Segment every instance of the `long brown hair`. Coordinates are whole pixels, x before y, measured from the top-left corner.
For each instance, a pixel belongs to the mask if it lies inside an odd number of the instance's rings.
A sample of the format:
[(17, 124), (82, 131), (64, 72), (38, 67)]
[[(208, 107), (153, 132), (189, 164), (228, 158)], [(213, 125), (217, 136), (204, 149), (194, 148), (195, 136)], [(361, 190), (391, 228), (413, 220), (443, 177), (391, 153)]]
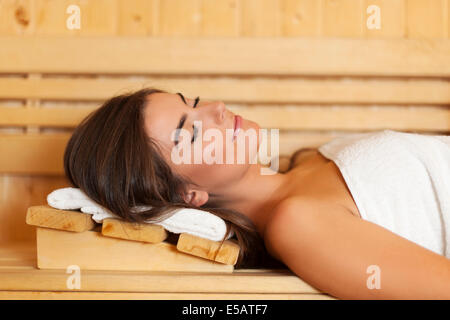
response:
[[(156, 88), (145, 88), (135, 92), (124, 94), (110, 98), (100, 107), (87, 116), (75, 129), (66, 147), (64, 155), (64, 168), (66, 176), (73, 186), (81, 189), (91, 199), (127, 221), (134, 222), (159, 222), (171, 216), (176, 208), (193, 208), (207, 211), (223, 219), (227, 225), (227, 231), (222, 243), (233, 230), (241, 251), (235, 268), (283, 266), (267, 253), (262, 239), (251, 220), (243, 214), (223, 207), (220, 200), (210, 197), (209, 201), (199, 208), (185, 202), (182, 193), (187, 191), (188, 184), (196, 185), (190, 179), (176, 175), (166, 162), (156, 141), (147, 135), (144, 126), (144, 108), (152, 93), (167, 92)], [(141, 205), (150, 206), (149, 210), (138, 212), (132, 211), (132, 207)]]

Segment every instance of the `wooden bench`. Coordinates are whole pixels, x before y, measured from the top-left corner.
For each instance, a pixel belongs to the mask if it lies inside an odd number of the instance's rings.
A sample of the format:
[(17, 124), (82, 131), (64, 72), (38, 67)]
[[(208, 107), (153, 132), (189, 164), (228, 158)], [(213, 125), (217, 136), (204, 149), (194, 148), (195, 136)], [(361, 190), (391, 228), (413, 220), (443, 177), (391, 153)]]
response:
[(450, 40), (370, 40), (322, 38), (210, 38), (72, 37), (45, 36), (0, 37), (0, 167), (0, 192), (5, 200), (0, 209), (0, 299), (43, 299), (47, 298), (72, 299), (149, 299), (328, 299), (332, 297), (316, 290), (287, 269), (237, 269), (230, 273), (199, 272), (121, 271), (82, 270), (81, 289), (68, 289), (66, 269), (37, 269), (35, 228), (24, 223), (28, 207), (46, 204), (46, 195), (55, 189), (69, 186), (63, 175), (62, 155), (73, 128), (90, 112), (111, 96), (148, 86), (152, 86), (192, 97), (223, 100), (230, 110), (257, 122), (263, 127), (280, 129), (280, 143), (281, 165), (285, 165), (293, 152), (300, 148), (318, 146), (332, 139), (349, 133), (388, 129), (429, 134), (448, 134), (450, 130)]

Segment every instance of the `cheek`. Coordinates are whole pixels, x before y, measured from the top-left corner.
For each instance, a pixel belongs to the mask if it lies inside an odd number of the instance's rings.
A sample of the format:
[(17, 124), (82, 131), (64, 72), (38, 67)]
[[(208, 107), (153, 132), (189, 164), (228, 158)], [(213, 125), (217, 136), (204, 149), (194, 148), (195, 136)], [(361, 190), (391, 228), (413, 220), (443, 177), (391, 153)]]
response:
[(235, 141), (228, 146), (223, 146), (229, 154), (233, 154), (233, 147), (234, 149), (234, 164), (240, 164), (242, 167), (242, 160), (238, 161), (238, 153), (241, 160), (244, 155), (245, 157), (245, 165), (255, 164), (251, 161), (256, 161), (257, 156), (260, 143), (260, 128), (258, 124), (252, 121), (245, 120), (241, 129), (241, 131)]

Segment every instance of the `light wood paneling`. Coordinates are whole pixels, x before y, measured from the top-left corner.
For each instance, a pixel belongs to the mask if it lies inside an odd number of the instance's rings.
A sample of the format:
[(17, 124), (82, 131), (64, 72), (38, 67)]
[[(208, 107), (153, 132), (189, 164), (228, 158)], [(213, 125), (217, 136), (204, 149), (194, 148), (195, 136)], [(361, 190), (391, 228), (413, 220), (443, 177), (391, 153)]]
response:
[(431, 0), (427, 1), (417, 0), (407, 0), (407, 12), (406, 10), (407, 17), (406, 34), (408, 38), (425, 38), (429, 39), (434, 38), (447, 38), (447, 24), (448, 18), (446, 13), (447, 3), (448, 0)]
[(364, 16), (365, 8), (363, 8), (363, 0), (323, 0), (322, 15), (322, 35), (330, 37), (352, 37), (359, 38), (363, 36), (363, 26), (365, 26)]
[(136, 0), (132, 1), (128, 0), (118, 0), (118, 35), (137, 35), (148, 36), (156, 34), (157, 30), (157, 24), (159, 21), (158, 17), (159, 17), (157, 9), (159, 1), (155, 0)]
[(322, 11), (321, 0), (282, 0), (280, 5), (281, 15), (282, 29), (281, 31), (283, 36), (320, 36), (322, 27), (321, 22), (321, 18)]
[[(171, 74), (216, 74), (329, 75), (416, 76), (450, 76), (450, 42), (446, 40), (368, 40), (346, 39), (300, 39), (280, 38), (276, 39), (244, 38), (211, 39), (191, 38), (111, 38), (105, 37), (97, 38), (87, 37), (68, 39), (49, 37), (2, 37), (0, 40), (4, 47), (0, 54), (0, 70), (4, 72), (101, 73), (109, 74), (114, 73), (152, 74), (156, 73)], [(29, 52), (33, 52), (33, 59), (29, 57)]]
[[(72, 79), (68, 78), (64, 79), (45, 78), (41, 79), (0, 78), (0, 99), (28, 99), (87, 101), (95, 101), (96, 105), (115, 95), (141, 89), (145, 87), (157, 87), (172, 93), (181, 92), (187, 97), (200, 96), (202, 100), (222, 100), (228, 104), (263, 103), (309, 103), (370, 104), (419, 104), (423, 105), (434, 104), (450, 104), (450, 79), (409, 79), (322, 78), (317, 79), (307, 78), (294, 79), (286, 78), (255, 78), (251, 79), (238, 77), (228, 78), (223, 77), (215, 78), (149, 78), (145, 80), (135, 80), (126, 78), (114, 79), (94, 79), (84, 78)], [(54, 109), (70, 107), (70, 103), (55, 105)], [(88, 104), (81, 104), (77, 109), (90, 108)], [(72, 113), (66, 117), (78, 118), (77, 113)], [(59, 121), (65, 122), (60, 117)], [(2, 113), (4, 120), (6, 115)], [(82, 113), (87, 111), (78, 110)], [(4, 124), (6, 120), (0, 121)]]
[[(56, 189), (69, 186), (65, 178), (60, 175), (56, 176), (44, 176), (39, 174), (32, 176), (28, 173), (22, 172), (26, 175), (6, 175), (2, 174), (0, 177), (0, 243), (4, 243), (20, 241), (34, 241), (36, 235), (35, 228), (26, 224), (26, 214), (28, 207), (47, 203), (46, 197), (51, 192)], [(24, 171), (33, 163), (32, 159), (30, 162), (23, 164)], [(3, 155), (0, 159), (4, 159)]]
[(335, 300), (331, 296), (320, 294), (253, 294), (245, 293), (239, 294), (231, 293), (227, 294), (217, 293), (135, 293), (125, 292), (121, 293), (113, 292), (81, 292), (55, 291), (51, 292), (47, 291), (0, 291), (0, 299), (5, 300), (67, 300), (151, 300), (227, 300), (314, 300)]
[[(159, 1), (159, 25), (157, 33), (154, 35), (161, 36), (168, 36), (172, 37), (185, 36), (200, 36), (201, 34), (202, 17), (201, 6), (201, 0), (166, 0), (162, 1)], [(154, 53), (156, 52), (148, 51)]]
[(33, 2), (26, 0), (2, 0), (0, 3), (0, 35), (27, 35), (34, 34), (35, 30), (35, 16), (36, 10)]
[(36, 265), (36, 245), (32, 242), (17, 242), (13, 244), (0, 246), (0, 299), (11, 299), (24, 298), (37, 299), (45, 297), (56, 298), (56, 290), (63, 299), (78, 299), (82, 297), (89, 299), (115, 299), (120, 298), (129, 299), (260, 299), (332, 299), (332, 297), (322, 293), (302, 280), (287, 269), (237, 269), (230, 274), (179, 272), (147, 272), (137, 271), (133, 272), (95, 271), (81, 270), (81, 289), (67, 289), (67, 278), (71, 275), (66, 273), (66, 269), (54, 270), (37, 270)]
[(37, 227), (37, 260), (39, 269), (65, 269), (71, 265), (77, 265), (82, 270), (147, 271), (213, 273), (233, 273), (234, 266), (196, 257), (177, 250), (176, 245), (167, 242), (149, 243), (119, 239), (102, 236), (100, 232), (92, 231), (86, 231), (80, 233)]
[[(93, 1), (79, 0), (32, 0), (31, 2), (35, 3), (36, 30), (35, 34), (42, 35), (84, 35), (89, 36), (112, 35), (117, 34), (118, 16), (118, 0), (97, 0)], [(66, 22), (71, 15), (65, 12), (70, 5), (77, 5), (80, 9), (80, 21), (81, 19), (80, 29), (67, 29)]]
[[(366, 36), (370, 38), (404, 38), (406, 33), (405, 22), (405, 16), (406, 0), (365, 0), (365, 4), (363, 8), (364, 12), (363, 27)], [(367, 8), (371, 5), (375, 5), (380, 8), (381, 22), (380, 29), (369, 29), (367, 26), (367, 19), (371, 15), (367, 13)]]
[[(9, 35), (43, 34), (60, 35), (86, 35), (90, 36), (107, 35), (195, 36), (228, 36), (271, 37), (288, 36), (355, 37), (396, 38), (400, 37), (423, 38), (442, 38), (449, 37), (449, 0), (255, 0), (111, 0), (3, 0), (0, 4), (0, 34)], [(72, 4), (79, 5), (81, 12), (82, 25), (80, 30), (70, 30), (66, 28), (67, 7)], [(366, 26), (367, 14), (366, 10), (369, 5), (378, 5), (381, 10), (382, 26), (381, 30), (368, 30)]]
[(239, 0), (220, 0), (218, 1), (202, 0), (201, 5), (201, 36), (230, 36), (235, 37), (239, 36), (240, 28), (240, 6)]
[[(338, 109), (334, 106), (313, 106), (309, 105), (293, 106), (258, 106), (257, 104), (250, 107), (228, 107), (229, 110), (245, 118), (256, 122), (263, 128), (274, 128), (282, 130), (344, 130), (348, 131), (369, 130), (378, 130), (389, 127), (396, 130), (415, 131), (440, 131), (444, 132), (450, 130), (450, 111), (447, 107), (425, 106), (358, 106), (340, 105)], [(77, 126), (81, 120), (96, 109), (79, 108), (75, 107), (58, 109), (46, 108), (28, 110), (23, 108), (0, 107), (0, 125), (21, 126), (65, 127), (69, 128)], [(30, 145), (16, 146), (6, 140), (12, 135), (3, 135), (4, 143), (0, 143), (0, 147), (11, 152), (21, 153), (23, 148), (30, 148)]]
[(246, 37), (258, 37), (262, 36), (267, 37), (276, 37), (281, 35), (280, 1), (276, 0), (240, 0), (241, 6), (241, 14), (240, 27), (241, 25), (240, 35)]

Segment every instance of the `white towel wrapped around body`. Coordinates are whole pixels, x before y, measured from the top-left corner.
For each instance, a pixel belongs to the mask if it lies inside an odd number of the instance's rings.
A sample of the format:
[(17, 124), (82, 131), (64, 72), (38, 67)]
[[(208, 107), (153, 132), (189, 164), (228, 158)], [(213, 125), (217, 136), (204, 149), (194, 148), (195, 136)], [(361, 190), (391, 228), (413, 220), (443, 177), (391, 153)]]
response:
[(319, 152), (327, 158), (334, 161), (340, 170), (363, 219), (381, 226), (436, 253), (450, 258), (450, 136), (428, 135), (385, 130), (370, 133), (354, 134), (337, 138), (319, 147)]
[[(188, 233), (197, 236), (215, 241), (221, 241), (226, 233), (226, 224), (224, 220), (213, 214), (203, 210), (185, 208), (181, 209), (176, 209), (174, 214), (168, 218), (160, 222), (148, 222), (163, 226), (167, 230), (174, 233)], [(74, 210), (79, 209), (85, 213), (91, 214), (94, 221), (100, 223), (107, 218), (121, 218), (114, 214), (109, 210), (101, 206), (88, 197), (81, 189), (77, 188), (68, 187), (55, 190), (47, 195), (47, 201), (50, 206), (57, 209), (66, 210)], [(132, 208), (138, 212), (150, 207), (142, 206)], [(228, 239), (234, 235), (233, 230), (227, 238)]]

